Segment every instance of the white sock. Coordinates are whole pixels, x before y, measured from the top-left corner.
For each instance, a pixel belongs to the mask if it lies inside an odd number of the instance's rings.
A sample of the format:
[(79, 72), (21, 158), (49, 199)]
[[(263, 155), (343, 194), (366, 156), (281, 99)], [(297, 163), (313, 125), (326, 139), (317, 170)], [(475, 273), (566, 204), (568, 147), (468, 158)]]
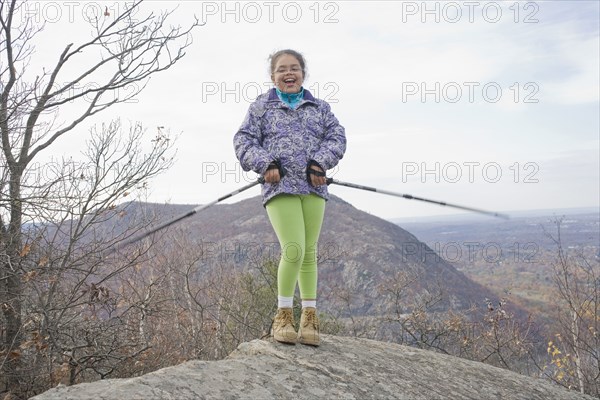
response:
[(288, 297), (278, 296), (278, 308), (292, 308), (293, 306), (293, 297)]
[(311, 308), (316, 308), (316, 300), (302, 300), (302, 308), (313, 307)]

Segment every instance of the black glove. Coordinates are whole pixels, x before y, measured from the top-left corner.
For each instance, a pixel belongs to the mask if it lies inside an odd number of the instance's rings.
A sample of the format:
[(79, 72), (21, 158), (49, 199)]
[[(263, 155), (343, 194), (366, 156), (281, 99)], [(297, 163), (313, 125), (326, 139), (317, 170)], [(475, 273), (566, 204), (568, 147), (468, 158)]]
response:
[[(307, 179), (308, 183), (312, 185), (310, 175), (313, 175), (325, 177), (326, 173), (324, 172), (322, 167), (315, 161), (314, 160), (310, 160), (307, 167), (306, 171), (307, 175)], [(320, 170), (310, 168), (314, 166), (316, 166), (317, 167), (322, 169)]]
[(278, 170), (280, 176), (280, 179), (284, 177), (285, 173), (285, 171), (282, 166), (279, 160), (274, 160), (276, 161), (271, 162), (268, 167), (267, 170), (275, 169), (279, 169)]

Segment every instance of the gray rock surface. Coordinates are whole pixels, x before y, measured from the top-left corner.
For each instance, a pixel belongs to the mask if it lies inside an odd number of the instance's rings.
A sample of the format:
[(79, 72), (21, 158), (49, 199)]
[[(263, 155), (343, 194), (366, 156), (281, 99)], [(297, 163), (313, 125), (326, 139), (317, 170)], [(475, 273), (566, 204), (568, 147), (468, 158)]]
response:
[(66, 387), (60, 386), (33, 398), (37, 400), (72, 400), (183, 399), (406, 399), (414, 400), (451, 399), (592, 399), (573, 391), (569, 391), (544, 380), (531, 378), (480, 363), (390, 343), (346, 337), (324, 336), (320, 347), (316, 348), (302, 345), (286, 345), (264, 340), (256, 340), (242, 344), (226, 359), (218, 361), (192, 361), (135, 378), (106, 380)]

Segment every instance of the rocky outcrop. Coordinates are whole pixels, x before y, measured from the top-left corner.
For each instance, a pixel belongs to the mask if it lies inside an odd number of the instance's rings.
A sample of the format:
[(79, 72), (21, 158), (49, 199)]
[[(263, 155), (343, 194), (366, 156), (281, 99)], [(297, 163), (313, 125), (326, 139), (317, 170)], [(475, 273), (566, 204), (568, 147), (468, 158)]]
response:
[(408, 399), (412, 400), (453, 399), (565, 399), (592, 399), (573, 391), (569, 391), (544, 380), (532, 378), (477, 362), (394, 344), (347, 337), (325, 336), (320, 347), (284, 345), (267, 340), (256, 340), (242, 344), (226, 359), (219, 361), (192, 361), (135, 378), (106, 380), (66, 387), (60, 386), (33, 398), (37, 400), (67, 400), (178, 399)]

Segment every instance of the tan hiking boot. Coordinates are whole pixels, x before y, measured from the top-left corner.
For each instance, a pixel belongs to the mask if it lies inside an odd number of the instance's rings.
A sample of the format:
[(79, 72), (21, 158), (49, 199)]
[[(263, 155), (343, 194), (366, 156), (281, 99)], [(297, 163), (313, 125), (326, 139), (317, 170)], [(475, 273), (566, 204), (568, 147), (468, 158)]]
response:
[(319, 323), (318, 318), (316, 312), (316, 308), (308, 307), (302, 309), (301, 319), (298, 334), (298, 341), (303, 344), (315, 346), (319, 346), (320, 341), (319, 336)]
[(276, 341), (280, 342), (285, 343), (295, 344), (297, 336), (294, 326), (294, 321), (292, 308), (279, 308), (277, 314), (274, 319), (272, 327), (272, 331), (273, 337)]

